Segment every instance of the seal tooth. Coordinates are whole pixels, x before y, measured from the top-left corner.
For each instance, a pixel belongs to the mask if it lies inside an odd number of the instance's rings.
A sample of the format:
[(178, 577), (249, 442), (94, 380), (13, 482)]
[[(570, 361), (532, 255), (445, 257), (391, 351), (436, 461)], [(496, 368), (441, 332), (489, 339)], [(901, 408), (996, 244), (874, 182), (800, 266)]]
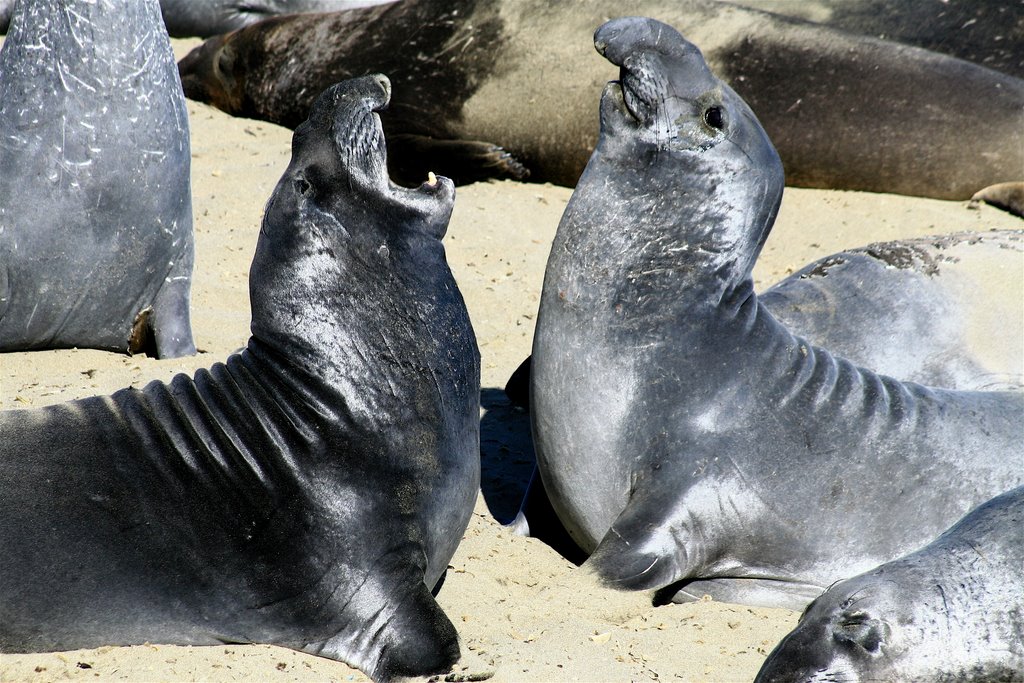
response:
[(427, 184), (430, 186), (435, 186), (437, 183), (437, 178), (433, 171), (428, 171)]

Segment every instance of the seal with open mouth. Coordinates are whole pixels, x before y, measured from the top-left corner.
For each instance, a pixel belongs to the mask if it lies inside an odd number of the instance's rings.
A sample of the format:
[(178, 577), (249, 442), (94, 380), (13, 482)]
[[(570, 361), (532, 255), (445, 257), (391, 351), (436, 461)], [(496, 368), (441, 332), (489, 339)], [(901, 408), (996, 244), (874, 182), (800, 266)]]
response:
[(832, 586), (809, 606), (795, 629), (768, 656), (755, 683), (802, 683), (812, 681), (842, 681), (852, 683), (875, 681), (1018, 681), (1024, 678), (1024, 500), (1024, 488), (1017, 488), (981, 505), (923, 549)]
[(708, 594), (719, 600), (800, 608), (831, 583), (917, 548), (977, 504), (1024, 481), (1024, 395), (1017, 392), (954, 392), (901, 382), (859, 367), (795, 337), (764, 308), (753, 291), (751, 269), (774, 220), (784, 183), (779, 158), (753, 113), (733, 91), (711, 74), (699, 51), (668, 26), (650, 19), (626, 18), (606, 23), (594, 35), (598, 50), (621, 69), (621, 82), (608, 84), (601, 101), (601, 139), (561, 220), (548, 262), (534, 342), (531, 411), (538, 466), (555, 511), (578, 545), (593, 553), (586, 564), (612, 587), (663, 590), (681, 600)]
[(464, 303), (448, 268), (441, 242), (453, 207), (454, 185), (437, 177), (412, 190), (394, 186), (387, 177), (384, 138), (376, 112), (389, 102), (390, 82), (378, 75), (340, 84), (324, 92), (294, 136), (291, 162), (267, 205), (251, 272), (252, 336), (245, 350), (195, 375), (50, 407), (0, 413), (0, 652), (30, 652), (152, 642), (176, 644), (271, 643), (345, 661), (380, 679), (444, 672), (460, 656), (456, 632), (431, 595), (468, 523), (479, 488), (479, 355)]

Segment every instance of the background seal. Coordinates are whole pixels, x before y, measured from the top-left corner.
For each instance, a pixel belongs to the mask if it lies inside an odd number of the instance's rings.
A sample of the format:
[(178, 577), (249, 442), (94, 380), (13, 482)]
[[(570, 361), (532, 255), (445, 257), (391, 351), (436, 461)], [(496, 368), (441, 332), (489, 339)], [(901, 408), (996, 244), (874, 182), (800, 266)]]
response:
[(754, 683), (795, 683), (812, 680), (875, 681), (1016, 681), (1024, 671), (1024, 577), (1020, 570), (1024, 563), (1024, 488), (1016, 488), (981, 505), (923, 549), (833, 586), (810, 605), (797, 626), (770, 654)]
[(0, 351), (84, 347), (130, 352), (149, 351), (162, 358), (195, 354), (189, 311), (193, 250), (189, 131), (186, 108), (169, 41), (155, 0), (119, 3), (45, 0), (20, 3), (0, 55), (0, 199)]
[[(536, 0), (404, 0), (393, 4), (326, 15), (279, 17), (208, 41), (179, 62), (186, 95), (234, 114), (294, 126), (303, 119), (314, 94), (340, 79), (376, 70), (388, 73), (401, 88), (384, 121), (391, 145), (394, 177), (414, 183), (430, 168), (463, 183), (487, 177), (523, 178), (574, 186), (599, 133), (591, 104), (613, 72), (589, 52), (590, 34), (609, 17), (640, 13), (667, 22), (702, 47), (712, 68), (752, 106), (779, 150), (790, 185), (865, 190), (964, 200), (988, 185), (1021, 179), (1024, 151), (1024, 80), (938, 53), (724, 3), (695, 0), (594, 0), (587, 2)], [(979, 103), (983, 103), (984, 125), (978, 125)]]

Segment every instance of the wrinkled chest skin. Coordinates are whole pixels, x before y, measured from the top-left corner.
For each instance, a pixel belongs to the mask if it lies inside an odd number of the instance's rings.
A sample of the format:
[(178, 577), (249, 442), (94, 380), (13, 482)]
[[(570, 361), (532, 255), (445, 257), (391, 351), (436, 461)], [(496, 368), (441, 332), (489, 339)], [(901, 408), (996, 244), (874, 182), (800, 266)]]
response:
[(586, 565), (611, 586), (629, 589), (666, 589), (679, 600), (711, 596), (741, 603), (801, 607), (832, 582), (917, 548), (979, 502), (1024, 482), (1023, 405), (1021, 393), (943, 391), (898, 381), (856, 366), (789, 333), (754, 296), (750, 271), (775, 217), (783, 185), (779, 159), (753, 114), (733, 92), (711, 75), (699, 53), (667, 25), (629, 17), (606, 24), (595, 35), (599, 51), (622, 68), (620, 82), (608, 85), (601, 103), (602, 138), (564, 214), (549, 259), (534, 345), (531, 411), (540, 471), (556, 512), (579, 545), (593, 553)]
[(455, 192), (445, 177), (415, 190), (396, 189), (383, 174), (385, 148), (375, 111), (386, 104), (390, 88), (384, 77), (364, 77), (329, 89), (294, 136), (292, 161), (268, 204), (250, 276), (253, 335), (244, 351), (195, 375), (39, 410), (0, 412), (0, 536), (6, 540), (0, 564), (0, 651), (33, 651), (141, 643), (212, 644), (223, 642), (273, 643), (348, 662), (379, 680), (444, 672), (459, 658), (458, 635), (431, 595), (466, 527), (479, 489), (479, 355), (465, 306), (445, 261), (442, 243)]
[(147, 351), (163, 358), (194, 354), (189, 312), (189, 296), (193, 258), (189, 131), (185, 105), (169, 42), (155, 0), (68, 2), (41, 0), (21, 3), (0, 55), (0, 351), (83, 346), (123, 352)]
[(756, 679), (757, 683), (796, 683), (819, 680), (870, 681), (933, 681), (968, 682), (1024, 680), (1024, 575), (1019, 571), (1024, 561), (1024, 488), (1016, 488), (979, 506), (925, 548), (836, 584), (810, 604), (797, 626), (768, 657)]

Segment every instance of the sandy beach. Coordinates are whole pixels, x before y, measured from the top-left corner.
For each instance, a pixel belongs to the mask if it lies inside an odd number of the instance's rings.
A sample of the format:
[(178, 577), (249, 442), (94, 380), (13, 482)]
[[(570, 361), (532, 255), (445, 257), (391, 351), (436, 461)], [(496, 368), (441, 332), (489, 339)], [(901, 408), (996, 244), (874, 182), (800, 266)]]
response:
[[(500, 181), (460, 187), (445, 244), (449, 262), (469, 308), (482, 356), (481, 453), (484, 475), (475, 513), (437, 599), (461, 635), (466, 674), (493, 674), (493, 681), (625, 681), (630, 680), (751, 681), (771, 647), (796, 623), (798, 613), (710, 602), (653, 607), (650, 594), (614, 592), (601, 587), (545, 543), (514, 535), (500, 525), (513, 516), (532, 466), (528, 414), (510, 407), (501, 388), (530, 349), (543, 273), (550, 244), (571, 189)], [(291, 132), (267, 123), (232, 118), (204, 105), (188, 102), (192, 139), (196, 264), (193, 282), (193, 323), (199, 355), (165, 361), (86, 350), (0, 354), (0, 409), (27, 409), (143, 384), (211, 365), (244, 346), (249, 335), (248, 272), (265, 203), (288, 162)], [(781, 213), (754, 273), (761, 289), (821, 255), (875, 241), (958, 231), (1024, 227), (1024, 222), (991, 207), (887, 195), (787, 188)], [(67, 679), (98, 681), (347, 681), (367, 678), (343, 664), (270, 646), (183, 647), (144, 645), (46, 654), (0, 655), (0, 681), (51, 681)], [(180, 57), (196, 41), (173, 41)]]

